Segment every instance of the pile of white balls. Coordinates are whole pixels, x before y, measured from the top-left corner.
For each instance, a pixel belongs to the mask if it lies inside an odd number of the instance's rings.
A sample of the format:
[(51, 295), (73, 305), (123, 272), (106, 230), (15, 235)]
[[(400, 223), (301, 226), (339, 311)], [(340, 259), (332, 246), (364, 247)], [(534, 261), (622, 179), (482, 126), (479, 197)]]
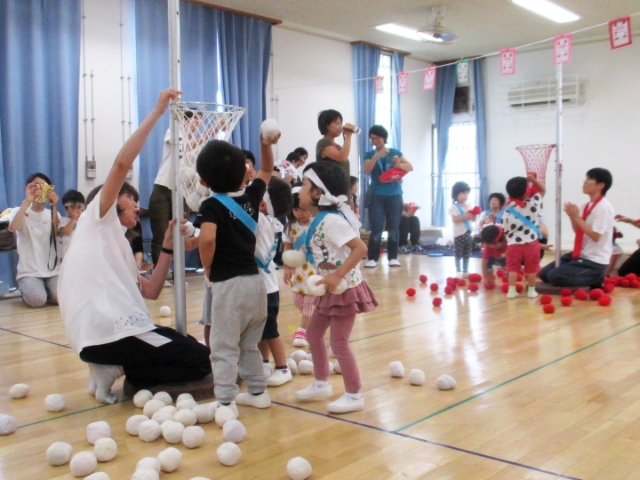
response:
[[(457, 385), (456, 380), (447, 374), (444, 374), (437, 378), (436, 383), (439, 390), (449, 390), (454, 389)], [(425, 383), (426, 377), (424, 371), (417, 369), (411, 369), (408, 376), (410, 385), (421, 386)], [(390, 376), (396, 378), (403, 378), (405, 374), (405, 370), (401, 361), (394, 361), (389, 364)]]
[[(309, 375), (313, 374), (313, 361), (312, 354), (301, 350), (295, 350), (287, 359), (287, 364), (293, 375), (299, 374), (302, 375)], [(341, 370), (337, 360), (334, 362), (329, 361), (329, 372), (332, 373), (340, 374)]]

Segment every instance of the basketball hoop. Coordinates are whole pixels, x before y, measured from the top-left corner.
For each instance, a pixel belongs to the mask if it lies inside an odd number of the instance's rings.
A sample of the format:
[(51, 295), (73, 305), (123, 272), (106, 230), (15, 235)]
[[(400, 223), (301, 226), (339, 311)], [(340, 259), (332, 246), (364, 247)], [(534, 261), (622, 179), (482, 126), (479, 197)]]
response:
[(532, 173), (536, 175), (538, 181), (545, 186), (547, 164), (551, 153), (556, 146), (555, 144), (537, 144), (535, 145), (520, 146), (516, 148), (521, 154), (525, 164), (527, 174)]
[(200, 178), (196, 171), (196, 161), (199, 154), (205, 144), (212, 140), (223, 140), (228, 141), (233, 130), (246, 110), (240, 107), (213, 103), (189, 102), (176, 102), (171, 104), (171, 114), (177, 123), (179, 133), (178, 150), (179, 160), (176, 167), (185, 200), (190, 209), (197, 211), (204, 200), (210, 196), (210, 189), (200, 184)]

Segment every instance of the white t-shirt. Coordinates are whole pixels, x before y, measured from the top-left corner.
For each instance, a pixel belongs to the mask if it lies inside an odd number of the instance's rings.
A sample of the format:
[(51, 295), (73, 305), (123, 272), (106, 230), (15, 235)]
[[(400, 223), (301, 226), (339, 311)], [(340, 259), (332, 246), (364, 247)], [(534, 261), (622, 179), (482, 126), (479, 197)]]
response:
[[(56, 254), (55, 245), (51, 244), (52, 222), (52, 214), (50, 209), (46, 208), (40, 212), (34, 212), (29, 205), (24, 216), (21, 226), (16, 232), (17, 252), (19, 256), (16, 280), (26, 277), (47, 278), (59, 275), (59, 265), (50, 270), (56, 262)], [(21, 208), (14, 208), (9, 216), (9, 223), (13, 220)], [(57, 235), (54, 233), (54, 243)]]
[[(605, 196), (587, 217), (586, 221), (596, 233), (601, 235), (598, 242), (593, 241), (588, 235), (584, 235), (580, 257), (601, 264), (609, 264), (612, 252), (612, 237), (613, 233), (615, 212), (614, 208)], [(592, 202), (589, 202), (582, 205), (580, 209), (580, 215), (584, 210), (585, 206)]]
[(162, 185), (172, 190), (174, 189), (174, 178), (171, 171), (172, 151), (170, 140), (171, 140), (171, 131), (169, 128), (165, 134), (163, 141), (163, 146), (162, 159), (154, 184)]
[[(453, 236), (456, 237), (463, 235), (467, 232), (467, 228), (464, 222), (458, 223), (453, 223)], [(455, 202), (449, 209), (449, 214), (452, 216), (461, 216), (467, 213), (469, 209), (466, 204), (459, 205), (462, 207), (463, 213), (461, 214), (458, 209)], [(473, 224), (472, 220), (467, 222), (471, 225), (471, 230), (473, 230)]]
[(275, 263), (272, 261), (275, 254), (275, 235), (283, 230), (282, 224), (275, 218), (259, 213), (258, 226), (256, 233), (256, 241), (255, 256), (265, 263), (269, 259), (268, 270), (269, 268), (270, 274), (258, 265), (259, 273), (264, 282), (267, 294), (279, 291), (278, 279), (277, 279)]
[[(305, 262), (302, 266), (296, 267), (291, 279), (291, 287), (293, 292), (308, 295), (309, 293), (306, 281), (311, 275), (315, 275), (316, 271), (309, 262)], [(297, 220), (292, 223), (288, 233), (286, 231), (283, 235), (283, 242), (292, 244), (293, 249), (298, 238), (306, 238), (307, 231), (313, 218), (311, 217), (308, 225), (300, 225)], [(299, 250), (306, 254), (306, 248), (303, 241), (303, 244)]]
[[(326, 275), (332, 273), (347, 259), (352, 250), (345, 244), (358, 236), (354, 230), (346, 219), (340, 215), (336, 214), (327, 214), (318, 225), (313, 233), (310, 243), (310, 248), (314, 258), (314, 266), (320, 275)], [(357, 287), (362, 281), (362, 277), (358, 263), (344, 278), (349, 288)]]
[[(57, 242), (58, 240), (58, 257), (60, 262), (62, 261), (70, 245), (75, 232), (75, 226), (70, 235), (65, 235), (59, 232), (58, 233)], [(59, 220), (59, 228), (67, 226), (71, 219), (68, 217), (61, 217)]]
[(115, 202), (103, 218), (99, 218), (101, 191), (80, 216), (73, 239), (60, 272), (58, 284), (58, 297), (67, 337), (73, 350), (78, 354), (84, 347), (109, 343), (128, 337), (148, 332), (155, 328), (139, 288), (137, 266), (129, 243), (125, 237), (125, 229), (119, 221)]

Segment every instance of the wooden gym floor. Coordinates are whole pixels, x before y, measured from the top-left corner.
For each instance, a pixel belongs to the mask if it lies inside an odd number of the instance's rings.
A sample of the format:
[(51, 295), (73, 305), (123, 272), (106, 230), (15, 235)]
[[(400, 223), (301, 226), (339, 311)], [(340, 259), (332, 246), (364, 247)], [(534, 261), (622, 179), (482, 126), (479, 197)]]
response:
[[(312, 479), (586, 479), (640, 479), (640, 354), (639, 291), (616, 288), (610, 308), (586, 300), (564, 308), (555, 297), (556, 314), (544, 315), (538, 300), (519, 299), (508, 301), (498, 289), (471, 294), (461, 289), (445, 299), (441, 308), (432, 308), (433, 294), (417, 280), (420, 273), (441, 284), (453, 271), (453, 258), (404, 255), (401, 268), (388, 269), (385, 257), (378, 269), (362, 269), (381, 305), (376, 312), (359, 316), (350, 341), (360, 367), (366, 404), (364, 411), (340, 416), (327, 415), (324, 402), (300, 403), (293, 398), (294, 391), (307, 385), (312, 377), (295, 376), (292, 382), (270, 390), (274, 406), (264, 411), (241, 406), (241, 419), (249, 432), (240, 446), (243, 455), (238, 465), (228, 468), (218, 463), (215, 452), (223, 437), (215, 423), (205, 424), (205, 445), (193, 450), (177, 445), (184, 455), (180, 469), (160, 477), (187, 480), (197, 476), (219, 479), (287, 479), (286, 464), (291, 457), (303, 456), (313, 465)], [(54, 441), (69, 442), (76, 452), (93, 449), (86, 440), (85, 425), (98, 420), (108, 420), (119, 449), (115, 460), (97, 466), (114, 480), (129, 479), (141, 457), (155, 456), (168, 445), (162, 438), (149, 444), (127, 434), (124, 426), (128, 417), (140, 411), (126, 398), (116, 405), (102, 406), (86, 392), (88, 369), (68, 347), (58, 308), (27, 309), (19, 298), (0, 301), (0, 412), (15, 416), (19, 425), (18, 432), (0, 438), (0, 479), (73, 479), (68, 466), (48, 467), (45, 461), (45, 450)], [(202, 277), (189, 275), (187, 293), (189, 332), (201, 340)], [(289, 289), (281, 286), (280, 330), (290, 354), (292, 337), (299, 318)], [(411, 368), (423, 369), (427, 378), (425, 386), (410, 386), (407, 379), (390, 378), (388, 364), (396, 359), (403, 363), (407, 374)], [(64, 393), (67, 409), (58, 413), (45, 412), (44, 397), (51, 393)], [(445, 372), (459, 382), (455, 391), (438, 391), (434, 380)], [(173, 306), (173, 288), (166, 288), (159, 300), (148, 303), (153, 316), (165, 304)], [(18, 382), (30, 384), (31, 390), (26, 399), (11, 400), (7, 390)], [(343, 393), (342, 377), (332, 374), (335, 399)], [(419, 292), (411, 299), (404, 292), (411, 285)], [(471, 259), (472, 271), (480, 271), (479, 259)], [(159, 323), (170, 325), (173, 320), (157, 316)]]

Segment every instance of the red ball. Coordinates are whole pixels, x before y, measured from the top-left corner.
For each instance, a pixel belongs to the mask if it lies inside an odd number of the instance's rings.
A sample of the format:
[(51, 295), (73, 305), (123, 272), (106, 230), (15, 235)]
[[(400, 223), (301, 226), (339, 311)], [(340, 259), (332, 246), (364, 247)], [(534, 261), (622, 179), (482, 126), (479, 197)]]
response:
[(446, 295), (451, 295), (453, 293), (454, 289), (451, 285), (447, 285), (444, 290), (444, 291)]
[(543, 304), (543, 309), (544, 313), (549, 314), (551, 314), (555, 312), (555, 306), (552, 304), (545, 304), (544, 306)]
[(602, 295), (598, 300), (599, 305), (604, 306), (608, 306), (611, 304), (612, 300), (612, 299), (610, 296), (606, 295)]
[(610, 293), (614, 290), (615, 286), (613, 283), (605, 283), (603, 287), (604, 294), (605, 293)]
[(457, 282), (457, 286), (466, 286), (466, 281), (463, 279), (458, 279)]
[(509, 288), (509, 285), (507, 283), (503, 283), (501, 286), (501, 291), (505, 293), (507, 293)]
[(522, 281), (524, 277), (523, 276), (521, 273), (518, 273), (517, 276), (517, 281)]
[(430, 286), (430, 290), (434, 292), (437, 292), (439, 288), (437, 283), (432, 283)]
[(451, 291), (455, 291), (457, 288), (457, 283), (456, 282), (446, 285), (448, 286), (453, 290)]
[(561, 297), (561, 304), (564, 306), (570, 306), (572, 303), (572, 298), (569, 296), (563, 296), (565, 297)]
[(626, 288), (630, 287), (630, 280), (629, 280), (625, 278), (619, 281), (619, 285), (624, 288)]
[(490, 281), (487, 281), (485, 284), (485, 288), (490, 290), (495, 288), (495, 283)]
[(630, 273), (626, 275), (625, 276), (624, 278), (631, 281), (639, 279), (638, 278), (638, 276), (634, 273)]
[(542, 305), (551, 304), (552, 302), (552, 298), (550, 295), (546, 294), (540, 297), (540, 302)]
[(588, 295), (585, 290), (581, 289), (578, 289), (574, 291), (574, 295), (576, 299), (581, 300), (586, 300), (588, 299)]
[(432, 302), (434, 307), (440, 307), (442, 303), (442, 298), (438, 297), (435, 297)]
[(424, 284), (426, 284), (428, 279), (426, 275), (420, 275), (419, 277), (419, 281)]
[(446, 282), (448, 284), (456, 284), (457, 282), (457, 278), (451, 277), (447, 277)]
[(406, 291), (406, 295), (411, 297), (415, 296), (416, 292), (417, 291), (413, 288), (408, 288)]
[(589, 298), (594, 301), (599, 299), (603, 294), (604, 296), (604, 291), (601, 289), (595, 288), (597, 289), (592, 289), (589, 294)]
[(572, 294), (572, 290), (568, 288), (562, 288), (560, 292), (561, 297), (570, 297)]
[(482, 211), (482, 210), (480, 206), (474, 206), (472, 210), (470, 211), (475, 215), (479, 215)]
[(632, 280), (630, 283), (630, 287), (633, 288), (640, 288), (640, 281), (636, 280)]
[(478, 284), (476, 283), (471, 283), (470, 285), (469, 283), (468, 290), (471, 292), (477, 292), (479, 288)]
[(473, 283), (477, 283), (482, 281), (482, 276), (479, 274), (475, 273), (471, 273), (468, 278), (469, 282)]
[(500, 277), (505, 277), (505, 275), (506, 275), (504, 270), (502, 269), (498, 269), (496, 273), (497, 276)]
[(519, 294), (520, 293), (524, 290), (524, 286), (522, 284), (518, 283), (516, 285), (516, 290)]

